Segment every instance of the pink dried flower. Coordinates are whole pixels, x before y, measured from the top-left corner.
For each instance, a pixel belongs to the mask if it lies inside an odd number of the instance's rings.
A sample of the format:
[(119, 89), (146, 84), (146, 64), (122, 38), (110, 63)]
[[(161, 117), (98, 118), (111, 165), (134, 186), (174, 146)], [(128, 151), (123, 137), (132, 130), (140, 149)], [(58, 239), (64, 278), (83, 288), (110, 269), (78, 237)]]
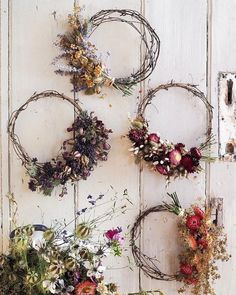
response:
[(180, 162), (182, 157), (180, 152), (176, 149), (172, 150), (169, 154), (169, 159), (171, 164), (175, 166), (179, 165)]
[(106, 232), (105, 235), (106, 238), (111, 241), (116, 241), (120, 243), (121, 245), (124, 241), (124, 239), (121, 235), (122, 229), (119, 227), (115, 228), (117, 229), (111, 229)]
[(157, 165), (156, 166), (156, 172), (157, 170), (160, 174), (164, 175), (168, 175), (168, 171), (167, 171), (166, 167), (163, 166), (159, 164)]
[(160, 137), (155, 133), (151, 133), (150, 135), (149, 133), (148, 140), (148, 141), (155, 142), (155, 143), (159, 143), (160, 139)]

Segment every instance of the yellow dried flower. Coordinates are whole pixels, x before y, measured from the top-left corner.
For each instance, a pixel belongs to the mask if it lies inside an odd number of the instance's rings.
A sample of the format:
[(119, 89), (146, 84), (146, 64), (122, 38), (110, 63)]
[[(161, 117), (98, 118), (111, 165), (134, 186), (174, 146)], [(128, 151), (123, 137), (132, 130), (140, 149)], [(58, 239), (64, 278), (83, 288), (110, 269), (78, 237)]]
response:
[(86, 68), (88, 72), (92, 72), (90, 73), (94, 72), (95, 66), (93, 62), (91, 62), (87, 64), (87, 68)]
[(81, 49), (75, 52), (77, 53), (74, 54), (74, 58), (77, 60), (79, 60), (81, 57), (83, 53), (83, 52)]
[(96, 65), (98, 66), (95, 66), (94, 73), (95, 77), (100, 77), (102, 73), (102, 67), (100, 65)]
[(97, 293), (98, 291), (101, 295), (105, 294), (108, 294), (108, 289), (106, 285), (105, 286), (104, 282), (100, 282), (102, 283), (99, 283), (96, 290), (97, 290)]
[(88, 58), (84, 56), (81, 56), (79, 60), (81, 64), (81, 65), (85, 67), (88, 63)]
[[(90, 77), (86, 75), (87, 76), (86, 81), (86, 85), (89, 87), (87, 88), (91, 88), (95, 86), (95, 84), (91, 76), (91, 79)], [(83, 161), (87, 166), (87, 159), (83, 159)]]

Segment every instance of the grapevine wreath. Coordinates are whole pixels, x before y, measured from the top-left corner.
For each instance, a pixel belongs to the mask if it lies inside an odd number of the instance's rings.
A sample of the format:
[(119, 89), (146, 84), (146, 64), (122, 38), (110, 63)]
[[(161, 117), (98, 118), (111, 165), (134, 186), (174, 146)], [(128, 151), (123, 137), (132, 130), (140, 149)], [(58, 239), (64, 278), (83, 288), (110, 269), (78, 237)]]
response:
[[(136, 265), (141, 268), (146, 275), (154, 279), (168, 281), (176, 280), (181, 282), (185, 285), (179, 290), (179, 294), (185, 291), (187, 287), (191, 287), (192, 294), (199, 295), (204, 294), (215, 295), (214, 289), (212, 288), (210, 283), (220, 277), (216, 264), (217, 260), (226, 261), (230, 258), (226, 251), (226, 245), (227, 239), (222, 227), (216, 225), (211, 219), (211, 212), (210, 208), (203, 210), (197, 205), (193, 205), (187, 209), (182, 209), (176, 193), (168, 194), (172, 199), (172, 203), (167, 203), (149, 208), (139, 214), (131, 230), (131, 243), (132, 251)], [(179, 238), (183, 248), (182, 252), (179, 256), (180, 268), (176, 274), (169, 274), (163, 273), (159, 267), (157, 258), (150, 257), (143, 253), (138, 244), (141, 232), (141, 226), (150, 213), (170, 212), (178, 216), (178, 226)]]
[[(101, 10), (89, 19), (82, 18), (80, 7), (75, 6), (74, 13), (69, 15), (69, 22), (70, 30), (67, 34), (59, 35), (59, 39), (56, 44), (62, 52), (53, 62), (58, 68), (55, 72), (58, 74), (70, 76), (74, 91), (85, 90), (86, 94), (100, 93), (103, 86), (112, 86), (117, 89), (122, 91), (124, 95), (130, 95), (132, 91), (133, 86), (149, 77), (156, 65), (160, 49), (160, 41), (158, 36), (145, 18), (141, 14), (136, 11), (127, 9), (117, 9)], [(90, 37), (99, 26), (110, 22), (119, 22), (127, 24), (133, 28), (140, 36), (145, 48), (143, 61), (139, 69), (128, 77), (122, 78), (114, 78), (110, 76), (109, 71), (105, 66), (100, 58), (97, 54), (97, 49), (89, 40)], [(66, 63), (62, 64), (59, 62), (62, 58)]]
[[(195, 85), (170, 82), (172, 83), (159, 85), (157, 88), (150, 90), (146, 96), (140, 100), (138, 107), (137, 117), (132, 121), (128, 136), (132, 143), (132, 148), (129, 149), (135, 157), (137, 162), (138, 162), (142, 159), (148, 163), (152, 169), (167, 177), (167, 181), (170, 181), (170, 177), (178, 177), (183, 176), (187, 177), (189, 173), (196, 173), (202, 170), (200, 164), (200, 160), (214, 160), (208, 156), (204, 156), (202, 152), (210, 147), (214, 140), (214, 139), (211, 133), (211, 123), (213, 114), (212, 107), (207, 100), (203, 92), (200, 91)], [(181, 143), (174, 144), (165, 139), (161, 139), (157, 133), (150, 133), (147, 119), (145, 117), (145, 111), (148, 105), (151, 104), (152, 100), (157, 93), (162, 90), (168, 90), (175, 87), (181, 88), (191, 93), (203, 102), (208, 112), (208, 127), (206, 141), (202, 143), (199, 147), (192, 147), (189, 151), (185, 146), (185, 144)]]
[[(8, 130), (15, 152), (22, 162), (23, 166), (25, 167), (30, 178), (29, 185), (29, 189), (33, 191), (39, 190), (45, 195), (50, 195), (56, 186), (62, 185), (61, 197), (66, 193), (66, 183), (69, 181), (74, 182), (84, 178), (85, 181), (99, 161), (106, 161), (110, 147), (107, 141), (109, 137), (110, 129), (106, 129), (103, 122), (96, 117), (93, 112), (89, 113), (81, 109), (77, 102), (66, 96), (55, 91), (45, 91), (41, 93), (34, 93), (19, 109), (12, 113), (9, 121)], [(61, 99), (68, 102), (73, 105), (76, 116), (72, 125), (66, 130), (72, 135), (69, 139), (64, 141), (61, 147), (60, 151), (56, 157), (44, 163), (40, 163), (37, 158), (31, 158), (21, 144), (19, 138), (15, 132), (15, 128), (16, 122), (20, 114), (27, 108), (30, 103), (46, 98), (54, 98), (52, 97)]]

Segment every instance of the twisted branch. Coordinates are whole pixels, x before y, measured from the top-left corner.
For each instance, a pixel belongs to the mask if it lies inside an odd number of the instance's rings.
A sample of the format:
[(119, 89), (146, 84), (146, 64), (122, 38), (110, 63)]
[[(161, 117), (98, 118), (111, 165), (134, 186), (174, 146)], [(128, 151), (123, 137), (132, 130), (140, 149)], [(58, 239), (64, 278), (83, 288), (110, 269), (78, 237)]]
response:
[(166, 84), (162, 84), (155, 88), (148, 91), (147, 95), (140, 99), (140, 101), (138, 107), (138, 115), (144, 117), (145, 109), (146, 111), (147, 106), (151, 104), (152, 100), (156, 95), (159, 91), (163, 90), (167, 90), (167, 91), (171, 88), (180, 88), (184, 89), (193, 94), (193, 96), (198, 97), (204, 104), (206, 108), (208, 115), (208, 119), (207, 117), (208, 122), (207, 137), (208, 135), (207, 142), (211, 136), (212, 130), (213, 109), (213, 108), (209, 102), (208, 101), (205, 95), (202, 91), (198, 89), (196, 85), (181, 83), (177, 83), (172, 81), (172, 82)]
[[(13, 147), (17, 155), (22, 162), (22, 166), (26, 167), (30, 164), (32, 160), (26, 151), (21, 144), (20, 140), (18, 136), (15, 132), (15, 130), (16, 122), (21, 112), (22, 112), (27, 109), (30, 103), (38, 101), (39, 99), (46, 98), (51, 98), (55, 97), (60, 99), (65, 100), (74, 106), (74, 111), (78, 114), (82, 111), (81, 107), (73, 100), (65, 95), (53, 90), (46, 90), (46, 91), (39, 93), (35, 93), (18, 109), (11, 114), (8, 125), (8, 132), (13, 145)], [(37, 161), (37, 166), (41, 166), (44, 164), (42, 163), (38, 163)]]
[[(137, 31), (141, 38), (145, 46), (145, 53), (144, 60), (142, 64), (139, 69), (128, 77), (122, 78), (115, 78), (114, 86), (118, 88), (123, 86), (130, 87), (144, 80), (150, 76), (154, 69), (156, 65), (160, 50), (160, 40), (155, 31), (151, 26), (147, 20), (138, 12), (133, 10), (125, 9), (111, 9), (109, 10), (102, 10), (100, 11), (90, 18), (89, 22), (91, 23), (92, 27), (90, 35), (102, 24), (109, 22), (118, 22), (125, 23), (129, 25)], [(142, 33), (141, 28), (144, 28)]]
[(168, 281), (172, 281), (177, 279), (177, 275), (173, 275), (167, 274), (161, 271), (161, 270), (158, 266), (158, 261), (156, 258), (152, 258), (143, 253), (137, 243), (141, 235), (141, 225), (145, 218), (151, 213), (166, 212), (168, 211), (166, 207), (162, 205), (160, 205), (149, 208), (142, 212), (140, 214), (137, 218), (131, 230), (130, 247), (131, 245), (132, 252), (136, 265), (148, 276), (154, 279), (159, 280)]

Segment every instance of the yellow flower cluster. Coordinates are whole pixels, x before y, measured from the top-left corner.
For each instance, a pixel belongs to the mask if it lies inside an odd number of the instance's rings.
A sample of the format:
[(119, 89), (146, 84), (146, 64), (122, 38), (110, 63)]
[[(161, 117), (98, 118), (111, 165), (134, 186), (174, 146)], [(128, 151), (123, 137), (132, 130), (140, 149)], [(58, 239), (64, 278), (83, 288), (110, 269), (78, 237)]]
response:
[(73, 14), (69, 16), (68, 22), (70, 26), (71, 30), (71, 35), (62, 35), (60, 38), (59, 44), (62, 49), (65, 53), (63, 56), (68, 60), (68, 65), (72, 67), (77, 70), (72, 72), (72, 76), (71, 81), (74, 86), (79, 89), (84, 89), (87, 94), (91, 94), (95, 93), (99, 94), (103, 85), (112, 86), (113, 82), (111, 78), (108, 76), (104, 67), (97, 57), (96, 54), (97, 49), (93, 44), (85, 39), (85, 35), (88, 27), (88, 22), (81, 19), (79, 14), (80, 8), (76, 6)]

